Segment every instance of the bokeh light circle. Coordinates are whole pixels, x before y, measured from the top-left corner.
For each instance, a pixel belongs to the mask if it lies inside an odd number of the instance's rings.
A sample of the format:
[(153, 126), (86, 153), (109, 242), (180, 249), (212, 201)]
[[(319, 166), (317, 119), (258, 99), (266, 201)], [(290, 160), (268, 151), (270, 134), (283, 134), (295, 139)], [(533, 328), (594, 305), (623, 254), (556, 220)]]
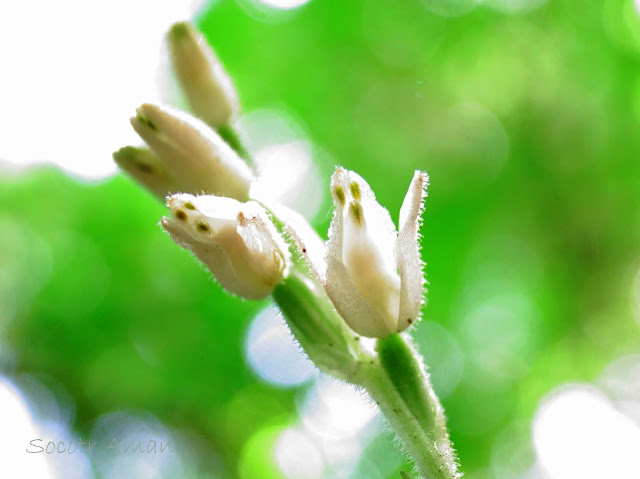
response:
[(541, 403), (536, 413), (533, 424), (533, 436), (536, 453), (541, 466), (550, 479), (580, 478), (585, 479), (600, 479), (606, 477), (640, 477), (640, 426), (628, 417), (619, 412), (605, 395), (595, 387), (585, 384), (573, 384), (563, 386), (550, 393)]
[(291, 9), (299, 7), (310, 1), (308, 0), (255, 0), (256, 2), (264, 5), (270, 7), (277, 9)]
[(251, 369), (262, 379), (272, 384), (282, 386), (294, 386), (302, 383), (312, 378), (315, 373), (315, 367), (303, 354), (299, 347), (294, 341), (276, 306), (269, 306), (257, 314), (250, 325), (245, 342), (245, 350), (248, 363)]

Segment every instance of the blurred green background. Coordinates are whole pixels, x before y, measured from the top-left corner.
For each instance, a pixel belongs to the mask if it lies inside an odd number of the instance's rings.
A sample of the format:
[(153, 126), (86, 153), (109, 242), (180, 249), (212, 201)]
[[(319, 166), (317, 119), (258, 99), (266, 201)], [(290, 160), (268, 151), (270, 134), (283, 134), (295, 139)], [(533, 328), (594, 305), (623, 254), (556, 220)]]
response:
[[(327, 186), (335, 163), (356, 171), (367, 180), (395, 220), (414, 169), (427, 170), (431, 179), (422, 231), (429, 290), (423, 321), (413, 330), (448, 415), (451, 435), (466, 478), (578, 477), (554, 468), (534, 434), (544, 398), (561, 386), (594, 393), (587, 381), (609, 396), (601, 400), (637, 427), (640, 416), (640, 337), (638, 314), (640, 231), (640, 18), (631, 0), (490, 0), (376, 0), (341, 2), (313, 0), (297, 8), (279, 10), (242, 1), (220, 0), (204, 7), (195, 20), (232, 75), (246, 111), (280, 111), (289, 128), (309, 144), (316, 171), (308, 178), (323, 193), (312, 222), (325, 237), (331, 215)], [(281, 352), (278, 340), (291, 344), (269, 309), (258, 326), (252, 318), (270, 304), (241, 301), (221, 291), (204, 269), (171, 242), (156, 224), (166, 209), (123, 175), (87, 184), (49, 166), (0, 177), (0, 373), (27, 404), (33, 421), (69, 437), (113, 437), (128, 427), (172, 439), (178, 450), (173, 459), (119, 457), (118, 461), (93, 456), (81, 467), (74, 462), (61, 477), (355, 478), (396, 478), (412, 468), (393, 447), (393, 438), (363, 401), (312, 373), (297, 351)], [(0, 428), (0, 432), (21, 456), (28, 445)], [(640, 467), (626, 474), (608, 477), (640, 477)], [(356, 416), (351, 429), (335, 427)], [(578, 428), (593, 422), (587, 414)], [(32, 437), (60, 438), (52, 433)]]

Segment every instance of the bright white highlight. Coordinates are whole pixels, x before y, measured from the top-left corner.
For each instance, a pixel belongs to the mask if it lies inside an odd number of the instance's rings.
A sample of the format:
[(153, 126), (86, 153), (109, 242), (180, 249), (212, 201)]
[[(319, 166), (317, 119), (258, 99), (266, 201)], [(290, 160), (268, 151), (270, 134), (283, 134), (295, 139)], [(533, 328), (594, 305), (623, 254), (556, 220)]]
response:
[(141, 479), (164, 479), (179, 477), (185, 477), (187, 469), (174, 436), (160, 421), (150, 414), (136, 415), (126, 412), (116, 411), (104, 415), (99, 418), (93, 431), (91, 440), (97, 442), (101, 447), (92, 450), (92, 458), (100, 476), (106, 479), (113, 479), (125, 477), (135, 477)]
[[(350, 386), (336, 381), (325, 376), (319, 376), (313, 386), (302, 400), (299, 407), (300, 425), (286, 430), (279, 439), (276, 451), (276, 459), (281, 469), (288, 477), (297, 479), (305, 477), (314, 478), (321, 474), (325, 463), (331, 465), (331, 477), (339, 478), (356, 477), (352, 475), (362, 455), (363, 450), (377, 428), (377, 424), (371, 422), (378, 413), (377, 408), (363, 395)], [(318, 453), (322, 459), (318, 461)]]
[(275, 455), (278, 466), (286, 476), (292, 479), (320, 479), (323, 477), (324, 461), (321, 453), (318, 448), (305, 432), (291, 428), (285, 430), (279, 438), (275, 447)]
[(628, 417), (619, 412), (604, 394), (594, 387), (581, 384), (576, 384), (554, 391), (543, 401), (536, 414), (533, 426), (533, 438), (536, 451), (541, 468), (545, 470), (549, 479), (593, 479), (640, 476), (640, 427)]
[(254, 0), (258, 4), (262, 4), (266, 6), (274, 8), (283, 10), (295, 8), (299, 7), (303, 5), (310, 0)]
[(258, 172), (257, 182), (252, 186), (252, 192), (257, 196), (275, 197), (283, 203), (299, 212), (308, 219), (313, 218), (322, 204), (324, 186), (312, 158), (314, 151), (305, 131), (293, 116), (282, 110), (263, 109), (250, 112), (240, 117), (238, 127), (255, 161)]
[(140, 143), (127, 121), (134, 106), (146, 101), (162, 101), (159, 66), (169, 67), (161, 46), (165, 33), (172, 22), (191, 17), (200, 1), (190, 0), (116, 0), (101, 3), (99, 9), (93, 3), (80, 0), (0, 2), (0, 63), (3, 71), (0, 92), (0, 129), (3, 133), (0, 145), (0, 159), (18, 167), (42, 163), (54, 163), (70, 173), (86, 178), (100, 178), (114, 173), (116, 169), (110, 154), (122, 145)]
[(90, 479), (94, 478), (88, 454), (82, 454), (78, 448), (78, 436), (71, 431), (68, 424), (68, 419), (53, 393), (46, 387), (29, 376), (20, 376), (14, 381), (20, 388), (0, 375), (0, 462), (0, 477), (30, 478), (35, 477), (41, 478)]
[(303, 354), (298, 345), (294, 342), (290, 332), (274, 306), (270, 306), (259, 313), (250, 325), (245, 345), (247, 360), (252, 370), (261, 378), (270, 383), (283, 386), (293, 386), (309, 380), (314, 374), (315, 370), (313, 365)]
[[(35, 477), (46, 479), (54, 477), (51, 472), (46, 460), (46, 454), (27, 454), (25, 450), (29, 445), (32, 439), (41, 437), (32, 421), (30, 414), (19, 391), (4, 378), (0, 377), (0, 423), (3, 427), (0, 431), (0, 456), (2, 460), (0, 466), (0, 475), (8, 475), (17, 471), (21, 471), (21, 477)], [(42, 447), (46, 447), (46, 443), (37, 443)], [(38, 451), (38, 448), (33, 448), (32, 451)]]
[(319, 190), (320, 182), (316, 180), (319, 175), (312, 161), (312, 149), (310, 144), (304, 141), (293, 141), (285, 144), (265, 146), (256, 152), (255, 159), (259, 173), (257, 182), (253, 187), (261, 194), (270, 194), (276, 197), (285, 204), (294, 208), (306, 218), (311, 219), (318, 210), (322, 201), (322, 195)]
[(321, 375), (309, 393), (300, 411), (302, 424), (310, 431), (321, 437), (337, 440), (355, 437), (366, 426), (371, 422), (378, 412), (377, 408), (363, 395), (350, 386), (338, 382)]

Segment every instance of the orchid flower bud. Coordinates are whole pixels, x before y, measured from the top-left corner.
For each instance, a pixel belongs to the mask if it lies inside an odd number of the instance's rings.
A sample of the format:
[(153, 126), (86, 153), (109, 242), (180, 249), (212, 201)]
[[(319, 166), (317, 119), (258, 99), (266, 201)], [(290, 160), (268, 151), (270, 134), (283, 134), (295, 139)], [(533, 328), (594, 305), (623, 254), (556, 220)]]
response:
[(229, 76), (206, 40), (193, 26), (185, 22), (181, 22), (173, 25), (167, 36), (173, 69), (187, 97), (190, 107), (195, 114), (213, 128), (217, 128), (230, 123), (239, 111), (239, 105), (237, 93)]
[(167, 107), (162, 107), (150, 104), (143, 104), (137, 111), (137, 115), (131, 119), (131, 123), (136, 132), (142, 137), (153, 151), (162, 161), (169, 175), (173, 180), (179, 191), (197, 194), (203, 193), (243, 200), (248, 199), (250, 183), (254, 180), (254, 175), (247, 165), (217, 133), (200, 120), (184, 112)]
[(355, 332), (368, 337), (384, 337), (402, 331), (419, 318), (423, 299), (424, 280), (420, 256), (418, 231), (428, 177), (425, 173), (416, 170), (400, 211), (399, 232), (397, 233), (388, 211), (378, 204), (369, 185), (356, 173), (338, 167), (333, 176), (331, 186), (335, 209), (326, 246), (326, 272), (324, 276), (324, 286), (335, 307), (347, 323)]
[(273, 289), (284, 278), (289, 263), (288, 248), (263, 208), (256, 202), (241, 203), (233, 199), (213, 196), (194, 196), (187, 194), (177, 194), (168, 198), (168, 205), (171, 210), (173, 218), (162, 218), (161, 224), (177, 244), (192, 251), (207, 267), (222, 286), (231, 293), (249, 299), (261, 299), (269, 295)]

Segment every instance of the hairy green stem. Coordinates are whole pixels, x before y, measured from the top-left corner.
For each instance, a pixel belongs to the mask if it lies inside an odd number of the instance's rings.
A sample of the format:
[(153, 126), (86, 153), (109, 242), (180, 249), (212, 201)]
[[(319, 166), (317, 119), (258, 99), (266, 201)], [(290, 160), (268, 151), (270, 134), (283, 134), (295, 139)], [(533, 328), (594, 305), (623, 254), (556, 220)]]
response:
[(429, 376), (419, 354), (411, 346), (402, 334), (395, 334), (377, 340), (377, 347), (380, 369), (365, 376), (371, 381), (365, 386), (376, 401), (415, 462), (418, 469), (427, 479), (454, 479), (460, 477), (446, 426), (444, 411), (432, 387)]
[(274, 289), (273, 296), (293, 334), (311, 361), (323, 371), (347, 382), (366, 389), (378, 406), (414, 461), (417, 468), (426, 479), (456, 479), (460, 476), (449, 439), (443, 410), (433, 390), (427, 373), (418, 355), (402, 335), (396, 334), (377, 341), (376, 352), (367, 351), (361, 346), (362, 339), (350, 330), (339, 316), (322, 290), (315, 281), (298, 272), (294, 272)]
[(347, 330), (342, 319), (337, 314), (319, 284), (297, 271), (295, 271), (274, 289), (272, 296), (278, 306), (294, 336), (309, 358), (319, 369), (326, 373), (352, 383), (356, 382), (360, 367), (360, 362), (358, 350), (359, 345), (353, 334)]
[(459, 477), (446, 458), (438, 449), (431, 433), (411, 413), (404, 400), (391, 381), (380, 367), (367, 373), (368, 379), (365, 388), (379, 407), (391, 427), (398, 437), (413, 460), (416, 467), (426, 479), (453, 479)]

